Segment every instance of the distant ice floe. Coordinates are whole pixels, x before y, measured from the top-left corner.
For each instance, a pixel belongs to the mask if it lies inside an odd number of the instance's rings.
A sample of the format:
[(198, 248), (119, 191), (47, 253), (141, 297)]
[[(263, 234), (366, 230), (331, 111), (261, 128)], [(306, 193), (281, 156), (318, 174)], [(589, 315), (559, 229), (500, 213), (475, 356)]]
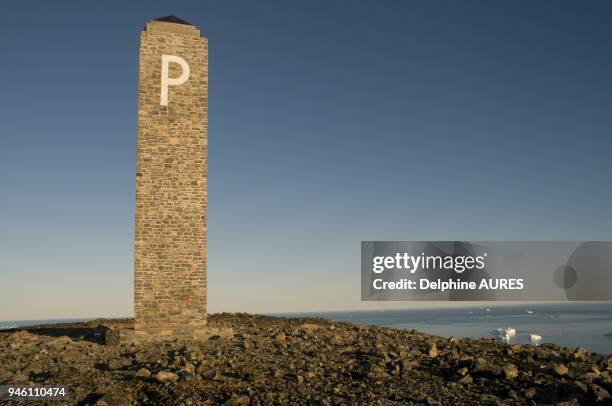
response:
[(495, 334), (503, 341), (505, 342), (509, 342), (513, 339), (512, 338), (516, 336), (516, 331), (515, 329), (511, 327), (506, 327), (508, 328), (499, 328), (495, 330)]
[(530, 336), (531, 344), (536, 346), (540, 344), (542, 340), (542, 337), (539, 335), (535, 334), (531, 334)]

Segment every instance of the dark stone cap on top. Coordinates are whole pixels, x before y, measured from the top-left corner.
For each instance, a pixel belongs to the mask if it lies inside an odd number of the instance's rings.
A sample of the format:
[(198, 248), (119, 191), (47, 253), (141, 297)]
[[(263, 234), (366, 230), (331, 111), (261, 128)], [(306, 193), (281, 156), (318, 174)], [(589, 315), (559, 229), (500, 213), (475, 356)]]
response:
[(154, 19), (153, 21), (167, 22), (169, 23), (180, 24), (184, 25), (193, 26), (194, 25), (173, 15), (169, 15), (169, 16), (162, 17)]
[(153, 31), (170, 33), (188, 36), (201, 36), (200, 31), (193, 25), (173, 15), (154, 19), (147, 23), (144, 30), (149, 32)]

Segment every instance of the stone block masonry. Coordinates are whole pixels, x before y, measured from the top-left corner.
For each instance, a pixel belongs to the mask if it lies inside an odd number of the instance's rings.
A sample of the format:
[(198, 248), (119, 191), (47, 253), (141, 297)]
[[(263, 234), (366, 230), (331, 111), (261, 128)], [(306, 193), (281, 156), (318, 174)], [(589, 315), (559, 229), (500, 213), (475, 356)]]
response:
[(199, 337), (206, 335), (207, 265), (207, 124), (208, 82), (208, 42), (195, 27), (172, 16), (149, 22), (141, 34), (139, 74), (138, 125), (136, 190), (135, 260), (134, 283), (135, 317), (133, 336), (135, 341)]

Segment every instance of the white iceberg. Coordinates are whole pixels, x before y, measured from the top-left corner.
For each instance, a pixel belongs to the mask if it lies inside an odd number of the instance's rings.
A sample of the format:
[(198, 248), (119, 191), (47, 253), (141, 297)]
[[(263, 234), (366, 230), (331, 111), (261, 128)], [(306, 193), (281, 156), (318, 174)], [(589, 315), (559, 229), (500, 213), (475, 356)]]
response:
[(542, 339), (543, 338), (539, 335), (535, 334), (531, 334), (530, 336), (531, 344), (536, 346), (540, 344)]
[(511, 327), (506, 327), (508, 328), (500, 328), (496, 329), (496, 333), (499, 338), (504, 341), (507, 342), (511, 341), (511, 340), (515, 335), (516, 337), (516, 331), (515, 329)]
[(495, 331), (497, 331), (498, 335), (508, 335), (512, 336), (516, 335), (516, 331), (515, 329), (511, 327), (506, 327), (508, 328), (499, 328)]

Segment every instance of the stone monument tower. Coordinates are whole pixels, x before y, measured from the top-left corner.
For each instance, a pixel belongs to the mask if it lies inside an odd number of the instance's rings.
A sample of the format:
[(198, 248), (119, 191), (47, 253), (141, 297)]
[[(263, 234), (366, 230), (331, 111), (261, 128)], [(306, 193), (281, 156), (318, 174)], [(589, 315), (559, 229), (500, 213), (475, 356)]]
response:
[(135, 317), (134, 331), (130, 334), (134, 340), (199, 337), (206, 334), (207, 266), (207, 121), (208, 85), (208, 42), (196, 27), (171, 15), (149, 22), (141, 34), (139, 72), (138, 124), (136, 190), (135, 260), (134, 283)]

